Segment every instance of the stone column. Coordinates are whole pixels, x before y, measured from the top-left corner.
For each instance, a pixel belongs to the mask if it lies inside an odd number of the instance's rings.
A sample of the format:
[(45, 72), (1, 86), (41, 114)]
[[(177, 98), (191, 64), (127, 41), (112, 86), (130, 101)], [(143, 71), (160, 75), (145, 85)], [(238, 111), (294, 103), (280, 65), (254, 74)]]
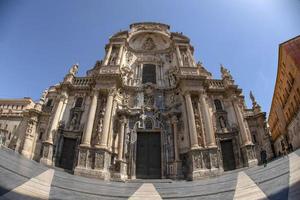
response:
[(202, 105), (202, 110), (204, 121), (205, 128), (205, 132), (206, 136), (205, 135), (206, 141), (206, 145), (209, 147), (216, 147), (216, 142), (213, 127), (211, 118), (208, 107), (207, 103), (204, 95), (202, 91), (199, 95), (200, 97), (200, 101)]
[(190, 136), (191, 149), (195, 149), (199, 147), (198, 142), (197, 134), (196, 130), (195, 119), (193, 109), (190, 93), (188, 92), (186, 92), (184, 96), (185, 96), (186, 106), (187, 110), (188, 120)]
[(181, 55), (179, 48), (178, 44), (177, 46), (176, 44), (176, 51), (179, 65), (179, 67), (183, 67), (183, 63)]
[(195, 67), (196, 65), (192, 54), (189, 47), (187, 48), (188, 56), (190, 57), (189, 62), (190, 67)]
[[(32, 155), (33, 148), (34, 144), (33, 145), (36, 132), (37, 116), (33, 117), (27, 116), (26, 115), (26, 119), (28, 117), (27, 122), (27, 126), (25, 132), (25, 136), (24, 141), (23, 148), (21, 152), (21, 154), (25, 156), (26, 158), (31, 159)], [(30, 113), (27, 114), (30, 115)]]
[(83, 139), (81, 145), (84, 146), (90, 146), (91, 139), (94, 122), (96, 112), (97, 104), (98, 99), (99, 91), (94, 91), (92, 97), (91, 96), (91, 101), (90, 105), (89, 112), (86, 125), (83, 136)]
[(174, 116), (172, 117), (173, 131), (174, 147), (175, 161), (179, 161), (179, 154), (178, 150), (177, 137), (177, 125), (178, 121), (176, 116)]
[(49, 131), (48, 137), (46, 141), (45, 142), (52, 144), (53, 144), (53, 135), (56, 130), (57, 130), (59, 123), (59, 122), (65, 101), (67, 101), (68, 96), (66, 92), (64, 90), (61, 95), (55, 112), (54, 115)]
[(235, 112), (237, 117), (237, 119), (239, 126), (242, 139), (243, 143), (243, 145), (251, 145), (253, 144), (250, 138), (249, 139), (248, 129), (247, 131), (245, 123), (247, 123), (244, 119), (243, 115), (238, 102), (236, 101), (233, 102)]
[(104, 65), (108, 65), (108, 64), (112, 50), (112, 44), (110, 44), (108, 51), (105, 58)]
[(124, 116), (122, 116), (120, 122), (121, 123), (120, 126), (119, 138), (118, 153), (118, 160), (122, 160), (123, 159), (123, 155), (124, 141), (124, 136), (125, 128), (126, 120)]
[(201, 127), (202, 137), (203, 143), (203, 147), (204, 147), (208, 146), (206, 144), (206, 139), (204, 125), (203, 119), (204, 121), (203, 115), (201, 111), (201, 107), (200, 98), (198, 102), (197, 101), (198, 106), (199, 120), (200, 118)]
[(121, 65), (123, 50), (123, 45), (121, 45), (119, 51), (117, 61), (117, 65)]
[(110, 123), (112, 111), (113, 105), (114, 93), (115, 95), (114, 90), (110, 90), (108, 94), (106, 106), (104, 117), (103, 124), (103, 130), (101, 139), (100, 143), (99, 148), (107, 148), (108, 137), (109, 133)]

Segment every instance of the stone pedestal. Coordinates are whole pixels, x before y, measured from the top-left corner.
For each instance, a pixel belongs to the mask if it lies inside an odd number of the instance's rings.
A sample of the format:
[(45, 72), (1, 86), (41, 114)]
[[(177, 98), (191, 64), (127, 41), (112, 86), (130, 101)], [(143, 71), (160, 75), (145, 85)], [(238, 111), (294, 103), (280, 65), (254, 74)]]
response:
[(210, 177), (220, 175), (223, 171), (223, 170), (220, 166), (220, 160), (217, 148), (209, 148), (203, 149), (198, 148), (200, 149), (194, 149), (189, 152), (189, 168), (188, 179), (191, 180), (196, 180), (201, 179), (206, 177)]
[(114, 171), (113, 171), (111, 176), (111, 180), (118, 181), (126, 181), (128, 179), (127, 172), (127, 163), (125, 161), (121, 160), (117, 160), (116, 162)]
[(244, 163), (245, 167), (249, 167), (256, 166), (258, 164), (258, 160), (256, 159), (255, 148), (254, 150), (255, 146), (253, 145), (246, 145), (241, 148), (242, 150), (243, 157), (244, 159)]
[(48, 142), (44, 142), (43, 145), (43, 154), (41, 160), (40, 158), (40, 163), (51, 166), (53, 165), (52, 156), (53, 158), (53, 144)]
[(170, 173), (169, 178), (177, 180), (178, 179), (183, 179), (184, 177), (183, 173), (182, 172), (182, 162), (180, 161), (174, 161), (172, 164), (172, 169), (173, 167), (171, 174)]
[(100, 149), (91, 148), (91, 147), (80, 146), (78, 156), (77, 165), (74, 171), (74, 174), (77, 175), (93, 178), (96, 178), (104, 180), (108, 180), (110, 179), (110, 175), (109, 168), (111, 160), (111, 156), (110, 152)]

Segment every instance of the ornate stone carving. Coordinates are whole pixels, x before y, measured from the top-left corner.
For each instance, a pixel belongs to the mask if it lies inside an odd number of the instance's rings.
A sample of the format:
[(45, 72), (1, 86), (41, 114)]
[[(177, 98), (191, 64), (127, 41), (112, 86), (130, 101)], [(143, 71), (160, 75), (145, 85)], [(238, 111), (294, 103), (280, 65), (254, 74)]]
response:
[(142, 49), (147, 50), (153, 50), (156, 46), (152, 38), (150, 37), (148, 37), (145, 41), (142, 46)]
[(77, 74), (79, 66), (78, 64), (75, 64), (70, 68), (69, 73), (70, 74), (74, 76)]
[(104, 167), (104, 154), (101, 152), (95, 152), (95, 168), (98, 169), (103, 169)]

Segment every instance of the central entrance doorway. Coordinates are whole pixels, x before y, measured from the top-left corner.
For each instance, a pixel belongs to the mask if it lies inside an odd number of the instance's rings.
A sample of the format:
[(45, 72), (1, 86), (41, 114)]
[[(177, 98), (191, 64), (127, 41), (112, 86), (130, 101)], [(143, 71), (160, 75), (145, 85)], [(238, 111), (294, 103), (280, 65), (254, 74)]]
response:
[(63, 144), (63, 146), (60, 159), (60, 167), (61, 167), (68, 170), (73, 170), (74, 159), (75, 155), (76, 141), (76, 139), (73, 139), (64, 137)]
[(232, 140), (223, 140), (225, 141), (220, 141), (221, 145), (222, 156), (223, 160), (223, 167), (224, 171), (232, 170), (236, 169), (235, 160), (233, 149), (233, 147)]
[(148, 179), (157, 179), (161, 178), (161, 137), (159, 132), (139, 132), (137, 135), (137, 147), (136, 168), (136, 176), (137, 178)]

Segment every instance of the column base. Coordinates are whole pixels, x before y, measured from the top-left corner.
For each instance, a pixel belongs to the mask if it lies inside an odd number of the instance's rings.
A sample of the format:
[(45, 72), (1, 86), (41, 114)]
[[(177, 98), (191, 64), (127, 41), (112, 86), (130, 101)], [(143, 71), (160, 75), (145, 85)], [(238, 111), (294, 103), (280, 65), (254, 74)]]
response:
[(79, 148), (79, 152), (78, 156), (77, 165), (74, 170), (74, 174), (91, 178), (96, 178), (104, 180), (109, 180), (110, 178), (110, 173), (109, 169), (111, 160), (111, 156), (110, 152), (85, 146), (80, 146)]
[(184, 179), (184, 177), (182, 169), (182, 161), (174, 161), (172, 164), (172, 170), (170, 170), (169, 178), (176, 180), (183, 179)]
[(245, 167), (249, 167), (256, 166), (258, 164), (258, 160), (256, 158), (256, 154), (254, 149), (254, 145), (252, 144), (248, 145), (244, 145), (241, 149), (242, 149), (243, 159), (244, 157), (244, 163)]
[(43, 154), (40, 160), (40, 164), (41, 163), (45, 165), (52, 166), (53, 164), (53, 159), (52, 161), (53, 153), (53, 144), (48, 142), (44, 142), (43, 145)]
[(116, 181), (121, 181), (125, 182), (128, 178), (127, 173), (127, 163), (125, 161), (121, 160), (116, 160), (115, 168), (113, 172), (111, 174), (111, 180)]
[(217, 176), (223, 173), (223, 169), (220, 164), (220, 160), (217, 148), (207, 148), (203, 149), (191, 150), (189, 153), (189, 172), (187, 178), (189, 180), (197, 180), (209, 177), (212, 177)]
[(22, 150), (21, 153), (25, 158), (30, 159), (31, 159), (31, 153), (25, 150)]

